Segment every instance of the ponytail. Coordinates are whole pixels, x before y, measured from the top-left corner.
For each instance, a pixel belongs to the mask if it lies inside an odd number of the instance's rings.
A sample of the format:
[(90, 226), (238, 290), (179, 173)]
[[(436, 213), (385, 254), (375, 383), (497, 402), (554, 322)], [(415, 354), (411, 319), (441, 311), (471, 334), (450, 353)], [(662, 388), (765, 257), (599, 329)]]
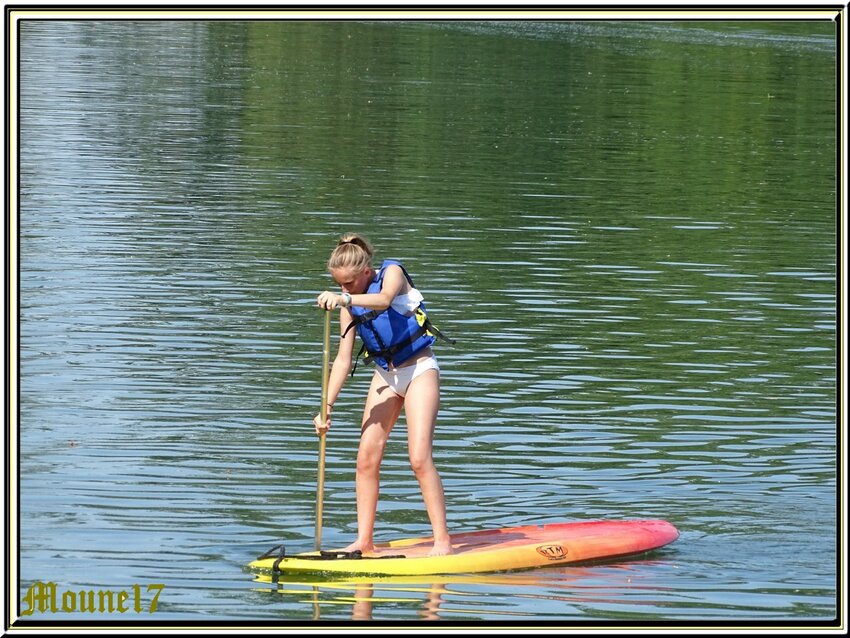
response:
[(328, 270), (332, 270), (344, 268), (348, 268), (360, 271), (371, 266), (374, 250), (370, 243), (363, 237), (356, 233), (347, 233), (340, 238), (337, 245), (331, 254), (327, 264)]

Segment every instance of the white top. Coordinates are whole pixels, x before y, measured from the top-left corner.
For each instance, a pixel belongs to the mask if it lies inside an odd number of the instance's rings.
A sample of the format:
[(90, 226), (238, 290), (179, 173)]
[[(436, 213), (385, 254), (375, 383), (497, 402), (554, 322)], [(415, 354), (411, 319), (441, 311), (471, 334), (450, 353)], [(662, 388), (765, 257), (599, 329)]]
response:
[(408, 315), (412, 313), (417, 309), (419, 305), (424, 299), (423, 295), (416, 288), (412, 288), (406, 293), (395, 297), (390, 306), (399, 313)]

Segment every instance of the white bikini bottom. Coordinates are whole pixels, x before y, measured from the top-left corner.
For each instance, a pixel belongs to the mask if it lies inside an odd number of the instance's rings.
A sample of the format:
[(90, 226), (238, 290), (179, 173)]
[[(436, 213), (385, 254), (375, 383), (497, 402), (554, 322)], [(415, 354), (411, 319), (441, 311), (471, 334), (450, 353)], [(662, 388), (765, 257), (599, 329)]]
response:
[(402, 397), (404, 397), (408, 388), (413, 380), (425, 372), (432, 369), (437, 370), (438, 374), (440, 369), (435, 357), (432, 356), (415, 363), (411, 365), (398, 368), (394, 368), (388, 371), (377, 366), (376, 372), (387, 384), (393, 392)]

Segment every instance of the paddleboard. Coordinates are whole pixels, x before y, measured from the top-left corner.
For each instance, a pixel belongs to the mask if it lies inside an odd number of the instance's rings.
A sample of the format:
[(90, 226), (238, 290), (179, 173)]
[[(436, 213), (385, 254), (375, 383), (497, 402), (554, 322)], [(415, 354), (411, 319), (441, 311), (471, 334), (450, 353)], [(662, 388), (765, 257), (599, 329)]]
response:
[(428, 556), (433, 544), (433, 537), (402, 539), (376, 545), (375, 551), (362, 556), (347, 554), (341, 550), (306, 552), (288, 556), (282, 546), (273, 548), (249, 564), (249, 568), (284, 573), (329, 573), (391, 575), (418, 575), (474, 573), (513, 570), (605, 560), (639, 554), (665, 546), (678, 538), (678, 530), (671, 524), (662, 520), (637, 520), (633, 521), (607, 521), (569, 522), (455, 533), (450, 536), (454, 553), (443, 556)]

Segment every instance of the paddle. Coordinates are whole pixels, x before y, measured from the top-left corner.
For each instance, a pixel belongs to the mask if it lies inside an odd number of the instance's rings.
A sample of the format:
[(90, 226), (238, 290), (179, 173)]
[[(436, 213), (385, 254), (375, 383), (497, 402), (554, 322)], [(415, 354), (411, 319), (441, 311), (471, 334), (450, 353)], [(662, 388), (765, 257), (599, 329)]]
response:
[[(321, 423), (325, 423), (327, 419), (327, 408), (329, 373), (330, 335), (330, 327), (331, 311), (324, 310), (324, 329), (322, 375), (322, 392), (320, 416)], [(320, 436), (320, 443), (318, 469), (316, 519), (315, 548), (319, 552), (321, 545), (323, 506), (324, 475), (325, 463), (326, 436), (323, 432)]]

